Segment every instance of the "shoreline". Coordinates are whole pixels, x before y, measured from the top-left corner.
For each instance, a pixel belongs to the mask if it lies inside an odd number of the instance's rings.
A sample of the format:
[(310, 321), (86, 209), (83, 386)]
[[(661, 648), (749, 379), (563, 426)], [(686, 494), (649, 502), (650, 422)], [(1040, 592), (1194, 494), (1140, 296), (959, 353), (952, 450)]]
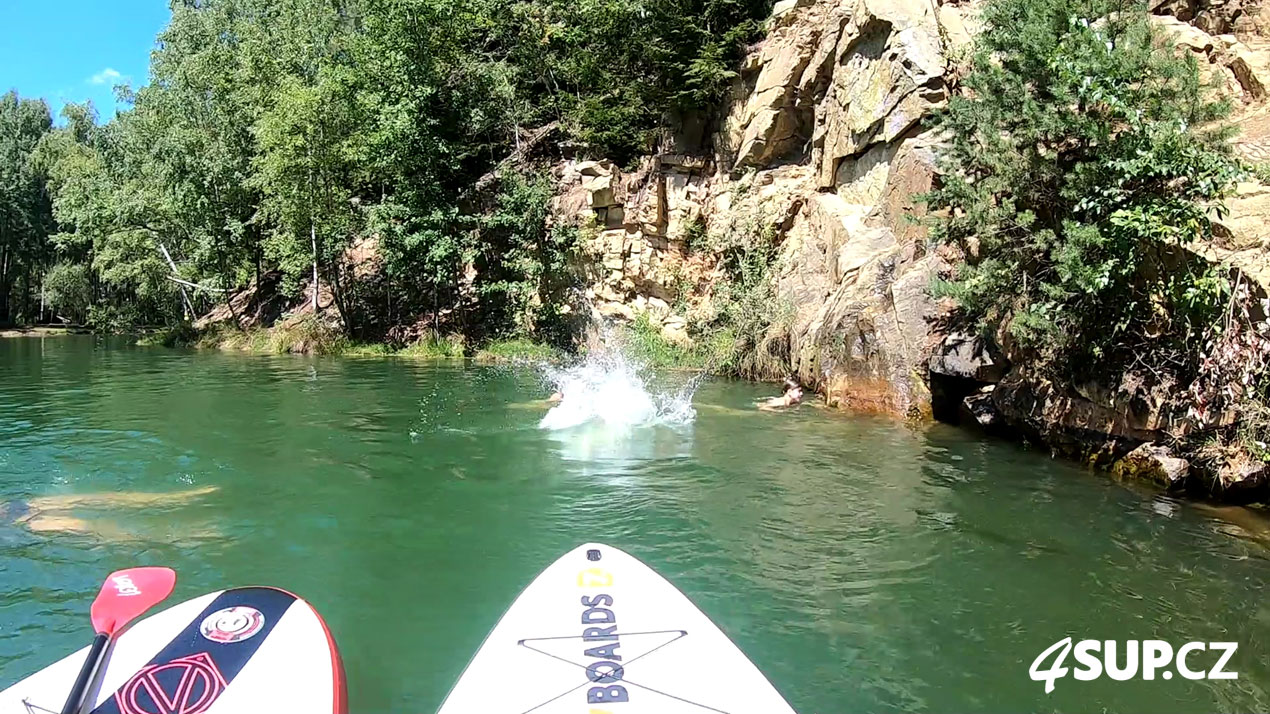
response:
[(42, 337), (59, 336), (64, 336), (72, 334), (93, 334), (93, 330), (85, 328), (34, 326), (35, 327), (12, 327), (0, 328), (0, 338)]
[[(287, 354), (364, 359), (389, 359), (442, 363), (467, 362), (475, 364), (560, 363), (568, 358), (563, 350), (524, 338), (495, 340), (474, 349), (459, 337), (442, 338), (426, 337), (410, 345), (399, 347), (380, 342), (357, 342), (340, 335), (327, 326), (307, 321), (245, 330), (218, 328), (170, 328), (144, 332), (136, 342), (137, 346), (216, 351), (258, 355), (280, 355)], [(1268, 503), (1258, 494), (1240, 494), (1237, 489), (1216, 489), (1212, 487), (1213, 477), (1198, 463), (1191, 465), (1194, 477), (1162, 484), (1152, 469), (1114, 468), (1125, 460), (1096, 463), (1077, 454), (1053, 453), (1054, 457), (1070, 463), (1084, 463), (1106, 478), (1149, 485), (1162, 493), (1192, 501), (1247, 506)], [(651, 344), (637, 335), (627, 344), (649, 368), (673, 372), (697, 372), (706, 367), (695, 363), (702, 355), (693, 350)], [(32, 327), (0, 330), (0, 337), (35, 337), (92, 334), (91, 330), (80, 328)], [(979, 434), (979, 438), (1027, 443), (1033, 441), (1024, 435), (1003, 433), (973, 425), (926, 417), (932, 422), (950, 424)], [(826, 408), (849, 413), (861, 413), (840, 403)]]

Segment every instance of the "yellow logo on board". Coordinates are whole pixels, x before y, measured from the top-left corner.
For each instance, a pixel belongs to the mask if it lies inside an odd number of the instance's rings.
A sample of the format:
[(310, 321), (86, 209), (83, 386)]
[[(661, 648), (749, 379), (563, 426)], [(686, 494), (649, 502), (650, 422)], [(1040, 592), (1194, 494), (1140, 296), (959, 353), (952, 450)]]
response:
[(577, 578), (577, 583), (578, 587), (587, 588), (608, 587), (612, 586), (614, 578), (610, 572), (600, 568), (589, 568), (579, 572)]

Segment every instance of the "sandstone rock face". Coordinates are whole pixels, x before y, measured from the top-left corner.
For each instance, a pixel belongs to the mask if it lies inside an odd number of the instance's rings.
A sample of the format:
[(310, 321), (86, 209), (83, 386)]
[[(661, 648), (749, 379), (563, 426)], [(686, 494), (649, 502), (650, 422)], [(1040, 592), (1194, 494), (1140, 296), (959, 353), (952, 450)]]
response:
[[(955, 393), (955, 407), (982, 425), (1014, 429), (1063, 452), (1090, 456), (1110, 465), (1144, 442), (1167, 441), (1184, 431), (1164, 409), (1165, 395), (1140, 391), (1131, 399), (1106, 386), (1051, 384), (1029, 375), (1007, 341), (998, 341), (1005, 356), (986, 352), (968, 335), (940, 335), (940, 310), (927, 291), (933, 276), (946, 267), (942, 251), (928, 251), (916, 195), (928, 190), (934, 177), (936, 144), (922, 120), (945, 101), (978, 27), (978, 0), (783, 0), (775, 4), (767, 36), (745, 59), (709, 156), (662, 154), (625, 173), (608, 162), (571, 162), (560, 166), (556, 217), (583, 225), (594, 260), (589, 292), (595, 313), (621, 320), (648, 318), (670, 340), (689, 342), (695, 325), (713, 315), (712, 292), (720, 269), (709, 239), (724, 232), (765, 233), (780, 246), (772, 279), (783, 318), (769, 337), (787, 348), (787, 367), (840, 406), (903, 415), (930, 414), (929, 375), (974, 383)], [(1252, 164), (1270, 163), (1270, 40), (1264, 39), (1262, 10), (1246, 0), (1155, 0), (1155, 22), (1200, 63), (1202, 71), (1231, 96), (1242, 132), (1232, 148)], [(1239, 186), (1218, 223), (1215, 239), (1185, 246), (1208, 261), (1231, 266), (1270, 291), (1270, 188), (1252, 181)]]
[[(929, 394), (924, 377), (931, 347), (930, 326), (937, 310), (926, 290), (941, 261), (925, 249), (925, 229), (909, 219), (919, 211), (914, 196), (929, 189), (934, 171), (934, 139), (920, 128), (923, 117), (945, 100), (946, 42), (968, 43), (974, 20), (973, 4), (942, 9), (930, 0), (786, 0), (775, 5), (768, 36), (746, 59), (710, 158), (658, 155), (626, 175), (607, 162), (571, 162), (560, 167), (556, 217), (583, 225), (596, 267), (589, 292), (596, 314), (627, 320), (647, 316), (669, 339), (688, 341), (694, 320), (711, 316), (711, 288), (719, 259), (695, 244), (719, 233), (769, 235), (780, 247), (775, 270), (776, 298), (787, 317), (769, 337), (788, 346), (788, 368), (841, 406), (904, 415), (929, 415)], [(956, 25), (950, 34), (941, 25), (941, 17)]]
[(669, 339), (687, 341), (685, 316), (675, 313), (671, 305), (700, 301), (699, 290), (707, 281), (711, 267), (707, 259), (690, 257), (686, 242), (702, 221), (702, 205), (708, 190), (705, 159), (667, 155), (646, 159), (636, 171), (624, 173), (609, 161), (569, 161), (556, 168), (557, 193), (552, 210), (556, 220), (578, 225), (584, 234), (592, 266), (587, 296), (596, 317), (630, 321), (644, 316)]

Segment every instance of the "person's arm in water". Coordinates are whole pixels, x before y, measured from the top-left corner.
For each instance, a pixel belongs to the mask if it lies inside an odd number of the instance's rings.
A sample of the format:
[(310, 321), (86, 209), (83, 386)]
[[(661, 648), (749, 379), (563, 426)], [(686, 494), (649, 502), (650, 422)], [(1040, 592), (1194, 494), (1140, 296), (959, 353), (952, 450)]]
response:
[(95, 536), (107, 540), (124, 540), (135, 536), (111, 523), (99, 520), (89, 521), (70, 514), (76, 508), (98, 509), (137, 508), (158, 505), (184, 505), (199, 497), (219, 490), (215, 485), (182, 491), (165, 493), (143, 493), (137, 492), (82, 494), (65, 494), (35, 497), (30, 499), (0, 503), (0, 520), (9, 520), (33, 533), (48, 534), (57, 533)]
[(158, 505), (183, 505), (199, 497), (218, 491), (218, 486), (205, 486), (189, 490), (164, 493), (128, 492), (84, 494), (64, 494), (35, 497), (26, 501), (32, 510), (44, 512), (51, 511), (64, 511), (76, 508), (144, 507)]

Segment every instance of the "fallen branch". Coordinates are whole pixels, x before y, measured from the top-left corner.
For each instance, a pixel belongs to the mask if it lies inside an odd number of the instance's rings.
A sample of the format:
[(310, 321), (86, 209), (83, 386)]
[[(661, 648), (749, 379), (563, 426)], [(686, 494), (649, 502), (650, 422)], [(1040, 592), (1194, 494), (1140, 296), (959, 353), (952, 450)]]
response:
[(164, 276), (168, 279), (176, 283), (196, 289), (212, 292), (217, 292), (226, 293), (231, 291), (227, 289), (215, 288), (202, 285), (183, 280), (172, 276)]
[[(183, 286), (181, 287), (181, 294), (188, 319), (194, 319), (196, 314), (192, 304)], [(157, 243), (172, 272), (176, 273), (178, 269), (170, 254), (163, 243)], [(184, 281), (176, 281), (180, 283)]]

